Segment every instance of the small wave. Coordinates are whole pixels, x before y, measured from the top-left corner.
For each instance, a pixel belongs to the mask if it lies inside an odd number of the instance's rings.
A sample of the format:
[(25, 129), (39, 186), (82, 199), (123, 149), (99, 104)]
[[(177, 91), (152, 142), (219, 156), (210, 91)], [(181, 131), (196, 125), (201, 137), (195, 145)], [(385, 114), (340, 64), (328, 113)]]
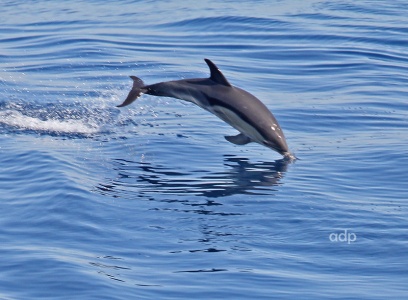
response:
[(0, 124), (1, 124), (23, 130), (41, 131), (54, 133), (59, 134), (79, 134), (90, 135), (99, 132), (99, 128), (97, 125), (87, 124), (80, 120), (70, 119), (61, 120), (55, 119), (50, 118), (45, 120), (38, 118), (26, 115), (21, 112), (14, 110), (7, 110), (3, 111), (0, 111)]

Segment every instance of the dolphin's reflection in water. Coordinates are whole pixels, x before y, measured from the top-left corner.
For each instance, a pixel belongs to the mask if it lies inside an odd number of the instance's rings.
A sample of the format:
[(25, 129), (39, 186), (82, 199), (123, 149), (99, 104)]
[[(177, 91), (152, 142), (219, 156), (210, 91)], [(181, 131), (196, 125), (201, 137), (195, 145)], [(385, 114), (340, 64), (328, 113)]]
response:
[(149, 162), (134, 162), (119, 159), (115, 160), (117, 167), (118, 174), (117, 178), (108, 184), (101, 184), (96, 188), (102, 193), (117, 197), (128, 195), (132, 190), (139, 195), (165, 194), (170, 195), (190, 195), (203, 196), (209, 198), (215, 198), (241, 194), (264, 195), (270, 195), (275, 191), (274, 187), (278, 186), (288, 167), (288, 162), (282, 159), (270, 162), (262, 162), (252, 163), (246, 158), (224, 155), (224, 165), (226, 169), (221, 171), (193, 170), (176, 171), (162, 165), (154, 165)]
[[(165, 165), (161, 165), (150, 162), (140, 162), (128, 161), (121, 159), (115, 160), (116, 175), (114, 180), (97, 186), (97, 192), (108, 196), (123, 199), (138, 199), (149, 200), (160, 203), (153, 203), (145, 207), (150, 210), (162, 212), (159, 222), (148, 219), (151, 223), (149, 228), (156, 228), (170, 232), (173, 240), (167, 241), (168, 245), (166, 249), (168, 253), (184, 260), (191, 259), (191, 253), (205, 263), (189, 265), (173, 265), (173, 273), (194, 273), (223, 272), (229, 270), (229, 265), (208, 257), (210, 262), (206, 261), (206, 256), (224, 252), (232, 253), (238, 251), (246, 252), (252, 249), (246, 242), (247, 227), (254, 222), (254, 212), (245, 205), (226, 205), (221, 198), (236, 195), (261, 195), (254, 198), (271, 198), (262, 195), (273, 195), (278, 188), (288, 166), (288, 162), (283, 160), (251, 163), (247, 158), (232, 156), (224, 156), (223, 165), (219, 165), (214, 169), (204, 170), (192, 165), (182, 165), (181, 171), (175, 170)], [(96, 266), (105, 275), (114, 280), (119, 280), (123, 278), (113, 273), (111, 268), (107, 269), (105, 265), (111, 266), (109, 261), (99, 259)], [(156, 285), (156, 282), (143, 282), (143, 285)], [(186, 231), (185, 222), (193, 224)], [(256, 207), (263, 212), (264, 204)], [(116, 267), (124, 264), (115, 263)]]

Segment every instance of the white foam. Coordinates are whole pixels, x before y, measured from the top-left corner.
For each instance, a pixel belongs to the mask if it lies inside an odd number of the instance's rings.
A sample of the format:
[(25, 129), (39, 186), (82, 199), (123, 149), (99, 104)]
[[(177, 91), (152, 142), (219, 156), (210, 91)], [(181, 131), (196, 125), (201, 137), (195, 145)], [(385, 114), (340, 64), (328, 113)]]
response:
[(19, 111), (13, 110), (7, 110), (3, 111), (0, 111), (0, 123), (21, 129), (37, 131), (43, 131), (57, 133), (61, 134), (61, 133), (94, 134), (99, 131), (99, 127), (95, 125), (89, 124), (84, 120), (69, 119), (61, 120), (54, 119), (42, 120), (41, 119), (25, 115)]

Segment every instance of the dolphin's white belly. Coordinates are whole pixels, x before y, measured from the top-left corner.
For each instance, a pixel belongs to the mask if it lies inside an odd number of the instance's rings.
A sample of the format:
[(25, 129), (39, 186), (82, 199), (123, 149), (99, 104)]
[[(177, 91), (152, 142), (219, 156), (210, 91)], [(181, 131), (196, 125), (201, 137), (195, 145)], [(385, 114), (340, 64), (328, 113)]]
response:
[(246, 122), (235, 113), (227, 108), (219, 106), (212, 106), (211, 109), (206, 108), (215, 115), (248, 137), (254, 142), (261, 143), (264, 141), (264, 137), (251, 125)]

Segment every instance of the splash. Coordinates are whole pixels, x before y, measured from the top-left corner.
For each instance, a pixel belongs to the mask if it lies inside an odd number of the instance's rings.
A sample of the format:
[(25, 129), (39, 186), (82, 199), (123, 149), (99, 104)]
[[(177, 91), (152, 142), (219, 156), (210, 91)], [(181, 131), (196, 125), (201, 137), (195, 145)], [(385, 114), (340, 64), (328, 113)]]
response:
[(78, 134), (89, 135), (94, 134), (99, 132), (99, 126), (96, 124), (91, 124), (85, 120), (69, 119), (60, 119), (51, 117), (47, 119), (41, 119), (40, 117), (30, 116), (16, 110), (5, 110), (0, 112), (0, 124), (3, 124), (7, 126), (22, 130), (42, 131), (45, 132), (59, 134)]

